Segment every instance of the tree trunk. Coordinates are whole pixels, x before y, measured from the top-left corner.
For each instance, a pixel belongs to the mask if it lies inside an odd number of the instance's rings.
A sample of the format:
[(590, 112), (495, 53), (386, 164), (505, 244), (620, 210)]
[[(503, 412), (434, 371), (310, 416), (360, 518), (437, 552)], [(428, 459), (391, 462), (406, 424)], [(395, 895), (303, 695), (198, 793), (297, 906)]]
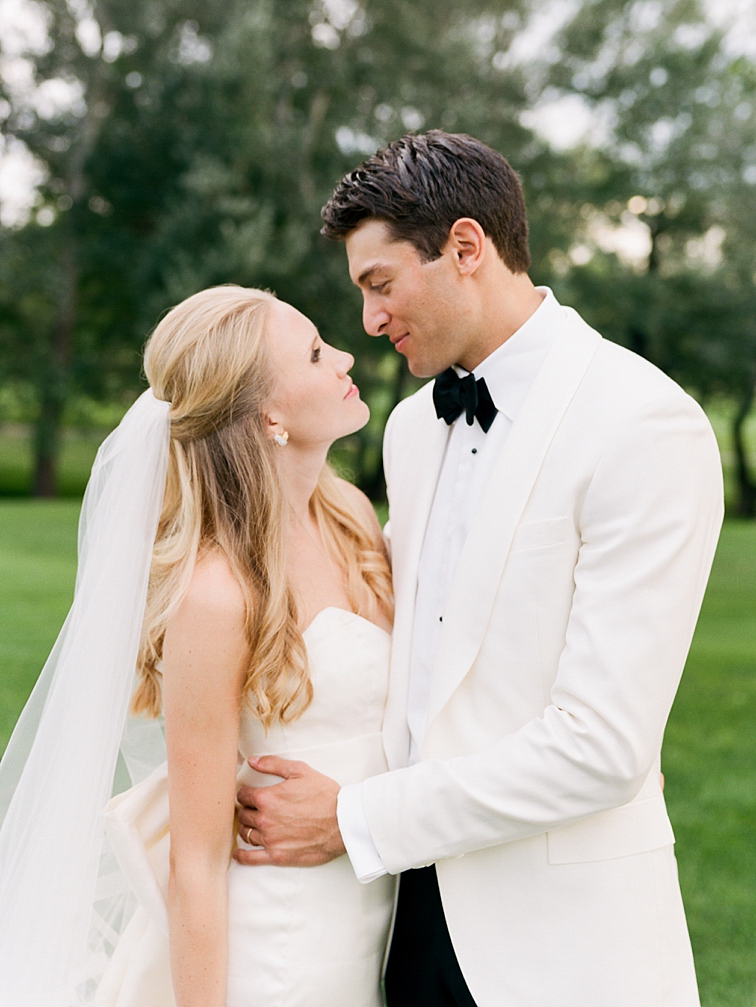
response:
[(34, 438), (34, 472), (32, 493), (36, 497), (50, 498), (58, 493), (58, 465), (60, 450), (61, 427), (67, 392), (74, 330), (76, 318), (79, 270), (74, 237), (70, 235), (61, 258), (61, 291), (58, 310), (51, 338), (50, 356), (40, 377), (39, 392), (39, 409)]
[[(85, 86), (86, 98), (86, 113), (81, 121), (79, 136), (70, 148), (70, 156), (64, 172), (67, 193), (73, 206), (67, 211), (60, 262), (58, 307), (51, 334), (49, 356), (39, 382), (39, 411), (34, 440), (35, 454), (33, 492), (35, 496), (50, 497), (56, 495), (61, 427), (65, 405), (68, 396), (75, 332), (79, 305), (80, 251), (78, 219), (80, 214), (89, 212), (86, 208), (88, 190), (87, 185), (86, 164), (104, 124), (110, 105), (105, 87), (107, 64), (100, 59), (90, 62), (91, 76)], [(107, 14), (100, 5), (99, 15), (104, 29), (107, 25)]]
[(736, 475), (738, 492), (735, 509), (738, 516), (751, 519), (756, 517), (756, 484), (750, 474), (744, 438), (744, 424), (752, 408), (756, 387), (752, 381), (744, 390), (732, 423), (732, 437), (736, 462)]
[(42, 399), (34, 434), (34, 462), (33, 493), (34, 497), (50, 498), (57, 495), (58, 485), (58, 463), (60, 450), (60, 434), (63, 406), (63, 397), (49, 384), (42, 391)]

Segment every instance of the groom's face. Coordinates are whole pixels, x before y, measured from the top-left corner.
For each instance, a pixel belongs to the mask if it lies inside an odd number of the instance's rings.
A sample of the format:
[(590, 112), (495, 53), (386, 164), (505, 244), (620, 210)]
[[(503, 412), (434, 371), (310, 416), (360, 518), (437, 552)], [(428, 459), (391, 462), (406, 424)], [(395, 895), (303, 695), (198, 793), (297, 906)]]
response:
[(369, 218), (347, 236), (346, 245), (350, 276), (363, 294), (363, 324), (367, 333), (375, 336), (386, 335), (399, 353), (406, 357), (410, 371), (417, 377), (432, 377), (462, 358), (468, 315), (465, 294), (451, 256), (445, 253), (435, 260), (424, 262), (416, 249), (409, 241), (393, 241), (385, 222)]

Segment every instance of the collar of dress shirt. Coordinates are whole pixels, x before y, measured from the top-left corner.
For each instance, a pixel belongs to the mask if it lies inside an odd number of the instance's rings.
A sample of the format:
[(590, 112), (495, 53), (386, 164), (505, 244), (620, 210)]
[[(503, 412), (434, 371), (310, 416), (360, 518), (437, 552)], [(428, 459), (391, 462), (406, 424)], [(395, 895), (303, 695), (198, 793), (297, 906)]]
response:
[[(478, 365), (473, 372), (476, 378), (484, 377), (495, 406), (513, 422), (531, 386), (556, 332), (561, 308), (550, 288), (537, 286), (538, 291), (544, 295), (542, 302), (533, 314), (503, 343)], [(468, 373), (461, 368), (455, 368), (460, 375)]]

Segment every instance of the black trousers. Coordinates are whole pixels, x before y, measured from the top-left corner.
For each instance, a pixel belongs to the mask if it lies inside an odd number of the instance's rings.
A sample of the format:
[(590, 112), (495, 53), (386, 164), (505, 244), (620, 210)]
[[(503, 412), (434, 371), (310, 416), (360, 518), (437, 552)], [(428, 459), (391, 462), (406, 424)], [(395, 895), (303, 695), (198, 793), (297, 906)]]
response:
[(395, 924), (388, 960), (385, 981), (387, 1007), (476, 1007), (459, 967), (446, 924), (438, 886), (435, 866), (406, 871), (401, 875)]

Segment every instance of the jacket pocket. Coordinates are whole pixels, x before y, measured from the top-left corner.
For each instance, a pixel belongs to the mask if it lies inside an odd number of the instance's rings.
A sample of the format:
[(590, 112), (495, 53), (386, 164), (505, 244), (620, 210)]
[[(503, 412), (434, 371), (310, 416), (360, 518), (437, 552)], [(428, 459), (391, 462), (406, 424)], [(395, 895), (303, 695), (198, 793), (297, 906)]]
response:
[(528, 550), (561, 544), (568, 540), (568, 518), (564, 516), (541, 521), (522, 524), (517, 529), (514, 535), (510, 551)]
[(549, 864), (561, 864), (613, 859), (656, 849), (674, 843), (674, 835), (667, 813), (663, 797), (659, 796), (630, 802), (626, 805), (599, 813), (579, 822), (548, 832), (547, 836)]

